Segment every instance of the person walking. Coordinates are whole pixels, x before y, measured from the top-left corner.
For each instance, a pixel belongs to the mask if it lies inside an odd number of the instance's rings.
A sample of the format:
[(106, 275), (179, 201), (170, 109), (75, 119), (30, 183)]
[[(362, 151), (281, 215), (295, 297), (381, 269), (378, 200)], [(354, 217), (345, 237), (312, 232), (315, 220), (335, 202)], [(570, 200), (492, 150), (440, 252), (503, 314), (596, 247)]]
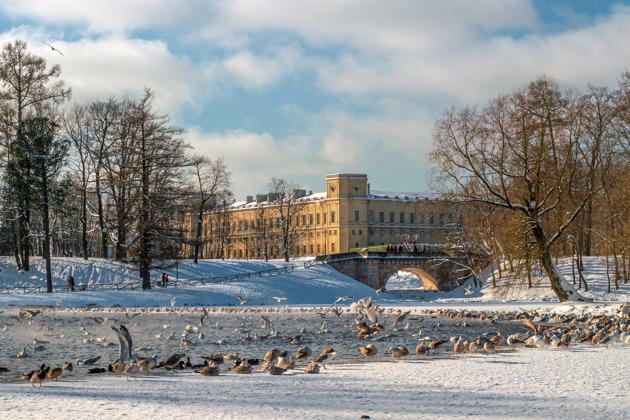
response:
[(67, 282), (67, 292), (69, 291), (73, 292), (75, 291), (74, 286), (75, 286), (75, 282), (73, 276), (69, 276)]

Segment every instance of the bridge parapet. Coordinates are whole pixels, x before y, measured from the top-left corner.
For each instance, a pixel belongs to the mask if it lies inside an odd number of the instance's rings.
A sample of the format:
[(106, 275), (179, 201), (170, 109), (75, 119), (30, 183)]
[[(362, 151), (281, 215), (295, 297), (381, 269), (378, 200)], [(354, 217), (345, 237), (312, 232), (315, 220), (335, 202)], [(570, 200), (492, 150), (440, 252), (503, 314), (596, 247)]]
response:
[(318, 256), (316, 260), (325, 262), (342, 273), (364, 284), (376, 289), (384, 287), (390, 277), (399, 271), (413, 272), (422, 282), (425, 290), (436, 290), (451, 291), (460, 285), (469, 273), (467, 269), (472, 264), (476, 270), (488, 264), (484, 258), (466, 256), (458, 252), (450, 252), (443, 249), (436, 249), (419, 252), (353, 252)]

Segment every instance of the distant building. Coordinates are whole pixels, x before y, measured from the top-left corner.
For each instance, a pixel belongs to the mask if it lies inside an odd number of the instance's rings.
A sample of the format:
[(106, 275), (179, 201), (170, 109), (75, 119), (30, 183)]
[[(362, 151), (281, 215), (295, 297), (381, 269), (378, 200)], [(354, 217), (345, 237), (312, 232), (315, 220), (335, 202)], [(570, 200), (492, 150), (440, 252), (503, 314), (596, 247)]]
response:
[[(340, 253), (372, 247), (406, 243), (411, 247), (443, 243), (446, 235), (462, 224), (457, 204), (440, 199), (436, 194), (371, 191), (366, 174), (334, 174), (326, 176), (326, 192), (314, 193), (301, 190), (293, 190), (291, 198), (294, 212), (291, 219), (293, 230), (290, 245), (290, 255), (298, 257), (334, 253)], [(280, 214), (280, 197), (275, 197), (270, 194), (259, 194), (254, 197), (249, 195), (245, 201), (228, 203), (209, 213), (204, 219), (201, 258), (259, 259), (267, 257), (271, 259), (283, 258), (283, 230), (281, 225), (286, 218)], [(185, 246), (186, 255), (193, 254), (192, 246)]]

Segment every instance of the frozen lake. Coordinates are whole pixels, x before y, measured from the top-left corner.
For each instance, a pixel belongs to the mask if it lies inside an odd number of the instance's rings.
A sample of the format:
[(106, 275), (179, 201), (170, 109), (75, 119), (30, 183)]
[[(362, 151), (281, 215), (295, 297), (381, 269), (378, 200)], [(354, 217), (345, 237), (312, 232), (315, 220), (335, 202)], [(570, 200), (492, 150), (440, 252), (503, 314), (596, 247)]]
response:
[[(118, 355), (118, 339), (111, 326), (126, 325), (133, 339), (134, 353), (140, 356), (158, 355), (160, 360), (174, 353), (185, 352), (194, 364), (203, 363), (202, 356), (220, 353), (238, 353), (240, 357), (262, 358), (270, 348), (279, 348), (295, 355), (299, 347), (307, 346), (312, 349), (314, 358), (325, 347), (333, 347), (337, 353), (336, 363), (362, 362), (366, 359), (356, 351), (361, 346), (373, 343), (379, 351), (376, 360), (391, 360), (387, 348), (402, 345), (407, 346), (413, 356), (420, 338), (443, 339), (461, 335), (466, 339), (473, 340), (483, 334), (494, 334), (499, 330), (504, 336), (523, 331), (521, 322), (501, 321), (491, 324), (489, 320), (467, 319), (468, 327), (462, 327), (463, 320), (413, 313), (401, 324), (393, 328), (396, 312), (387, 312), (379, 317), (379, 323), (387, 328), (375, 337), (362, 341), (354, 336), (359, 331), (354, 324), (357, 313), (344, 311), (339, 317), (332, 313), (320, 314), (311, 309), (292, 308), (290, 312), (265, 312), (261, 311), (242, 313), (210, 312), (203, 325), (199, 327), (200, 309), (176, 308), (176, 312), (151, 312), (128, 316), (127, 312), (113, 310), (78, 312), (70, 310), (45, 310), (43, 314), (17, 322), (15, 318), (20, 311), (16, 309), (6, 309), (0, 316), (0, 338), (4, 350), (0, 355), (0, 366), (9, 368), (11, 372), (0, 374), (0, 381), (18, 381), (21, 373), (30, 371), (45, 363), (55, 368), (68, 360), (76, 366), (72, 373), (64, 373), (64, 377), (80, 377), (86, 375), (88, 367), (107, 367)], [(94, 366), (77, 366), (75, 359), (86, 360), (100, 355), (101, 359)], [(447, 342), (439, 352), (445, 356), (453, 352), (453, 344)], [(25, 345), (28, 358), (16, 357)], [(179, 346), (184, 333), (189, 343), (188, 347)], [(34, 350), (36, 338), (38, 343), (45, 342), (41, 351)], [(262, 315), (271, 321), (271, 329), (265, 327)], [(294, 344), (288, 341), (297, 336), (302, 336)]]

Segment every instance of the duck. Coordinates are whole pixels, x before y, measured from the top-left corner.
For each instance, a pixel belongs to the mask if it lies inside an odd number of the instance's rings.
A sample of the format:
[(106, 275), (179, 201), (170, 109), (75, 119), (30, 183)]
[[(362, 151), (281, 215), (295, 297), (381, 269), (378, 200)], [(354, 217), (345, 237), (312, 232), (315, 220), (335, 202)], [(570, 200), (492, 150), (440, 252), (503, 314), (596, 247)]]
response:
[(50, 369), (48, 372), (47, 376), (53, 381), (57, 382), (59, 377), (60, 377), (63, 372), (63, 369), (60, 367), (55, 367), (57, 368)]
[(496, 348), (495, 344), (491, 341), (487, 341), (484, 345), (484, 349), (486, 352), (487, 353), (494, 353), (496, 352)]
[(90, 374), (96, 374), (105, 373), (107, 370), (105, 368), (99, 367), (95, 367), (97, 368), (88, 368), (87, 373)]
[(374, 347), (373, 343), (368, 345), (364, 347), (361, 347), (357, 350), (367, 358), (372, 358), (372, 360), (374, 360), (374, 356), (378, 353), (378, 350)]
[(35, 372), (31, 375), (30, 380), (32, 384), (33, 388), (35, 385), (35, 383), (40, 383), (39, 384), (41, 388), (42, 384), (46, 378), (49, 370), (51, 368), (47, 367), (45, 367), (40, 370)]
[(71, 372), (73, 371), (73, 366), (71, 362), (65, 362), (62, 367), (62, 369), (66, 371)]

